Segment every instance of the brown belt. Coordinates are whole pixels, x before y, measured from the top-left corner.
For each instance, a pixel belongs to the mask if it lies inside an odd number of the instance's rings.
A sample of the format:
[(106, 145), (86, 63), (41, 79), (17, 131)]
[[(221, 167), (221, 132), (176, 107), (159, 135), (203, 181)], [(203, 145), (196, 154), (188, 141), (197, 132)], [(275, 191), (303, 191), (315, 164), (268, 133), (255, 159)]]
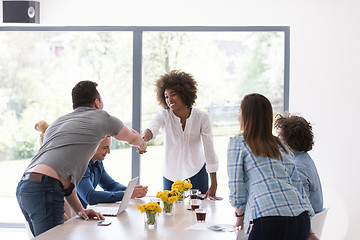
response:
[(55, 186), (59, 186), (63, 191), (63, 184), (59, 180), (49, 176), (43, 174), (31, 172), (32, 173), (25, 173), (22, 178), (21, 180), (28, 180), (31, 182), (36, 182), (49, 184)]
[(64, 192), (64, 196), (70, 196), (74, 188), (74, 184), (72, 184), (66, 189), (64, 189), (63, 184), (57, 179), (40, 173), (36, 173), (32, 172), (30, 173), (25, 173), (22, 178), (21, 180), (30, 180), (28, 181), (33, 182), (46, 183), (55, 186), (59, 186), (62, 190)]

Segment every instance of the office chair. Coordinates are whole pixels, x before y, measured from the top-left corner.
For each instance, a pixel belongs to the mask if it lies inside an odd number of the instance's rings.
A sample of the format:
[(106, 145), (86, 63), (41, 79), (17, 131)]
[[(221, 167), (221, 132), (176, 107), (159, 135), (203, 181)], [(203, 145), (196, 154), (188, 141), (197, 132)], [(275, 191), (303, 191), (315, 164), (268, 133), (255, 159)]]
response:
[(323, 228), (327, 214), (329, 208), (325, 208), (322, 212), (315, 214), (311, 219), (311, 228), (312, 230), (319, 239), (321, 239), (321, 235), (322, 235)]

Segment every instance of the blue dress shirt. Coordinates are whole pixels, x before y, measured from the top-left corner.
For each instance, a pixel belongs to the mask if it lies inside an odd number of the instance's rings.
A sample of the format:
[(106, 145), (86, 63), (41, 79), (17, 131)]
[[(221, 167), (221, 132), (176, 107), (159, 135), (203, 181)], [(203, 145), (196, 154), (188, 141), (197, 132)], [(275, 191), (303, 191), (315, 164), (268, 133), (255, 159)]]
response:
[[(95, 205), (99, 203), (113, 203), (122, 200), (126, 186), (123, 185), (113, 180), (105, 170), (102, 161), (98, 160), (94, 163), (91, 159), (90, 161), (84, 175), (79, 183), (76, 188), (78, 196), (84, 208), (86, 208), (88, 204), (91, 205)], [(98, 184), (105, 190), (103, 191), (96, 191), (95, 189)]]
[(307, 152), (300, 151), (294, 153), (295, 157), (295, 164), (297, 169), (304, 188), (309, 198), (311, 204), (316, 214), (323, 210), (323, 196), (321, 184), (317, 169), (314, 162), (310, 156)]

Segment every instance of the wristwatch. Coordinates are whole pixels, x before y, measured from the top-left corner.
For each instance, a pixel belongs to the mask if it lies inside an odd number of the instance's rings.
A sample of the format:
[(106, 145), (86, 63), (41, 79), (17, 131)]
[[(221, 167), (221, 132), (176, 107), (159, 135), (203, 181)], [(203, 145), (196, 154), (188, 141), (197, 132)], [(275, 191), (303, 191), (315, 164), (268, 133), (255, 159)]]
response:
[(239, 216), (235, 210), (235, 217), (243, 217), (245, 212), (244, 212), (240, 215)]

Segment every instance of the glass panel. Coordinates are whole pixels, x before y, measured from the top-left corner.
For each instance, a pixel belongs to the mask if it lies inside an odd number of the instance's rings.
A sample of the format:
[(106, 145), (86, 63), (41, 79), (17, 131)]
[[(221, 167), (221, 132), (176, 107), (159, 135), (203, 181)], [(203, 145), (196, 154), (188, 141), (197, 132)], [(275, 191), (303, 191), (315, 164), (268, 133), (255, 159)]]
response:
[[(71, 96), (71, 90), (78, 81), (85, 80), (92, 80), (99, 84), (98, 88), (105, 105), (103, 109), (120, 118), (131, 129), (132, 105), (132, 32), (25, 32), (0, 32), (0, 95), (2, 103), (0, 107), (0, 130), (5, 137), (0, 139), (0, 152), (3, 157), (0, 161), (0, 168), (3, 172), (0, 176), (0, 197), (2, 202), (15, 197), (15, 190), (20, 177), (39, 147), (39, 133), (34, 128), (35, 123), (42, 119), (50, 123), (63, 114), (72, 111)], [(105, 168), (113, 178), (124, 184), (128, 182), (131, 176), (131, 149), (128, 145), (113, 141), (111, 154), (106, 157)], [(0, 216), (0, 222), (13, 222), (16, 220), (10, 219), (13, 215), (5, 213)], [(18, 210), (17, 201), (13, 199), (14, 208), (9, 208), (8, 204), (0, 204), (0, 208), (3, 213), (6, 208)]]
[[(226, 154), (229, 137), (239, 133), (239, 125), (237, 119), (239, 104), (245, 94), (257, 92), (267, 96), (272, 102), (275, 114), (283, 110), (284, 100), (284, 32), (218, 32), (144, 32), (143, 37), (143, 77), (142, 128), (145, 129), (155, 113), (161, 109), (156, 100), (154, 83), (159, 76), (172, 70), (181, 70), (193, 75), (198, 84), (198, 96), (195, 107), (203, 110), (209, 114), (212, 122), (215, 148), (220, 164), (218, 175), (218, 195), (228, 196), (226, 165)], [(160, 134), (149, 147), (147, 153), (142, 156), (141, 167), (142, 182), (153, 187), (155, 192), (162, 189), (162, 175), (161, 170), (164, 153), (162, 137)], [(148, 170), (152, 168), (150, 175)]]

